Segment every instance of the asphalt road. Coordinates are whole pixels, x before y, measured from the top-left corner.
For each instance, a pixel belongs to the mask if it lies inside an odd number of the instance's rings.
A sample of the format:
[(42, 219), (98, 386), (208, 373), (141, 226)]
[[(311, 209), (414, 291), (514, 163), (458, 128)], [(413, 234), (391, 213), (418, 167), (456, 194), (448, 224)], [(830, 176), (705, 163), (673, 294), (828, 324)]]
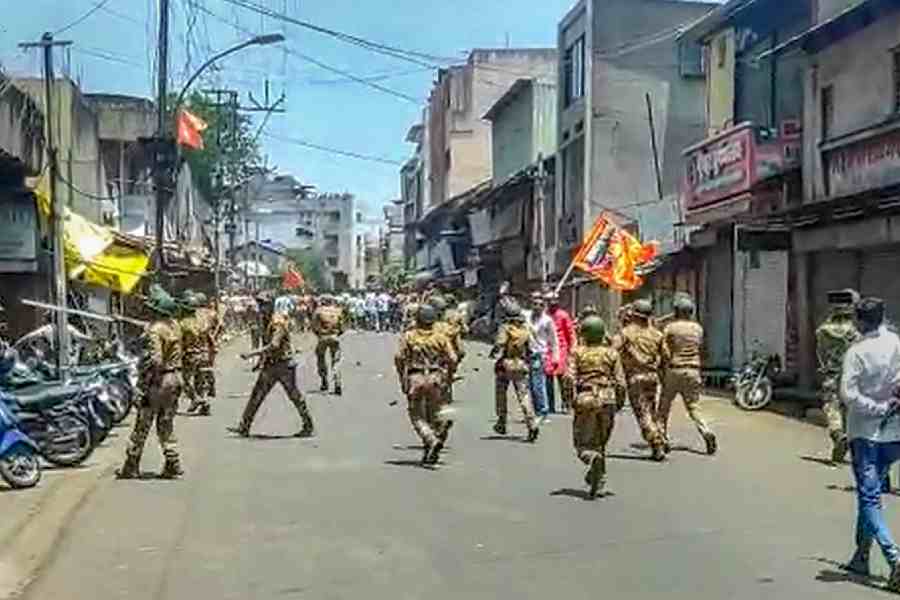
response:
[[(827, 468), (815, 459), (826, 451), (824, 430), (771, 414), (743, 414), (720, 400), (706, 403), (720, 438), (720, 454), (712, 459), (700, 453), (702, 442), (677, 406), (673, 437), (685, 446), (663, 465), (647, 460), (631, 413), (621, 413), (612, 439), (608, 496), (592, 502), (584, 498), (581, 467), (570, 448), (571, 420), (561, 416), (545, 427), (536, 447), (521, 442), (522, 425), (513, 422), (509, 439), (496, 439), (490, 430), (493, 407), (491, 371), (482, 347), (472, 346), (457, 393), (458, 415), (451, 446), (436, 469), (419, 468), (420, 451), (402, 406), (387, 406), (399, 393), (391, 364), (396, 339), (388, 335), (350, 334), (345, 337), (345, 396), (318, 395), (313, 358), (304, 354), (303, 382), (318, 429), (317, 439), (286, 438), (301, 426), (279, 390), (261, 410), (252, 439), (231, 438), (224, 427), (236, 421), (254, 379), (235, 356), (243, 341), (220, 359), (220, 400), (211, 418), (179, 418), (176, 425), (187, 473), (183, 481), (105, 481), (78, 512), (52, 558), (25, 596), (34, 600), (186, 599), (364, 598), (368, 600), (540, 598), (592, 599), (600, 597), (654, 599), (879, 598), (881, 581), (849, 580), (835, 568), (851, 551), (854, 499), (848, 470)], [(158, 472), (161, 459), (151, 434), (142, 468)], [(893, 496), (886, 501), (895, 530), (900, 534), (900, 505)], [(879, 555), (872, 565), (881, 574), (886, 568)]]

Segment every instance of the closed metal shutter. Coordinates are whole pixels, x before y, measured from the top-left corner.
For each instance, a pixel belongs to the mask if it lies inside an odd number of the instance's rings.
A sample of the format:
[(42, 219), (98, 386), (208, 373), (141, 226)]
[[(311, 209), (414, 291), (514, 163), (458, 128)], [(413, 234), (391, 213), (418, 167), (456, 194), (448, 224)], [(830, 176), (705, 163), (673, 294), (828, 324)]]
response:
[(862, 255), (861, 284), (859, 290), (862, 296), (873, 296), (883, 299), (886, 304), (886, 316), (896, 326), (900, 321), (900, 246), (892, 249), (875, 252), (867, 252)]
[(761, 251), (739, 252), (736, 257), (734, 360), (736, 364), (744, 364), (754, 349), (767, 354), (774, 353), (785, 359), (788, 255), (786, 251)]
[(732, 314), (733, 264), (734, 260), (731, 230), (727, 229), (727, 235), (719, 235), (716, 244), (709, 248), (704, 261), (705, 277), (705, 288), (703, 296), (703, 324), (706, 334), (704, 365), (706, 369), (732, 369)]

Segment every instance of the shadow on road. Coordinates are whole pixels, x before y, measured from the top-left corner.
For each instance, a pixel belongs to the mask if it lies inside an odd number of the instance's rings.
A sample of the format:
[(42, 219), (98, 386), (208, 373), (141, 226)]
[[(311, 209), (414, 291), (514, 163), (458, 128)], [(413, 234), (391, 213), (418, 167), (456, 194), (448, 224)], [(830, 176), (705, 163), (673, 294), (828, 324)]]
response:
[(851, 492), (855, 492), (856, 490), (855, 486), (849, 485), (844, 485), (830, 484), (826, 486), (826, 489), (833, 491)]
[(801, 455), (798, 457), (802, 460), (819, 464), (832, 468), (837, 468), (838, 465), (835, 465), (829, 458), (817, 456), (809, 455)]
[(527, 442), (525, 436), (515, 435), (489, 435), (483, 436), (480, 439), (484, 441), (505, 441), (521, 443)]
[(818, 581), (829, 583), (851, 583), (872, 589), (883, 591), (887, 592), (882, 585), (887, 582), (883, 576), (865, 576), (849, 572), (843, 569), (842, 563), (823, 557), (815, 557), (810, 560), (830, 566), (832, 568), (824, 568), (819, 571), (815, 578)]
[(649, 455), (639, 455), (633, 454), (615, 453), (606, 454), (608, 459), (630, 460), (652, 462), (657, 462)]
[(394, 466), (410, 467), (414, 467), (425, 470), (434, 471), (436, 470), (435, 466), (431, 465), (423, 465), (420, 460), (408, 460), (393, 459), (384, 461), (384, 464)]
[(580, 489), (566, 488), (562, 488), (551, 492), (548, 494), (553, 497), (560, 496), (565, 496), (586, 501), (592, 501), (614, 496), (614, 492), (605, 491), (597, 495), (596, 499), (591, 497), (588, 491)]

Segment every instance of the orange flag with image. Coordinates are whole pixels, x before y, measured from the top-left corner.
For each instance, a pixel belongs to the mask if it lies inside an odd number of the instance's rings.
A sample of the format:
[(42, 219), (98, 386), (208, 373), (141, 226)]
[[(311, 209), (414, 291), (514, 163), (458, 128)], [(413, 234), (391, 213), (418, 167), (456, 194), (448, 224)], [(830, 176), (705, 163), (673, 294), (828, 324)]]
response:
[(177, 140), (178, 144), (197, 150), (205, 149), (202, 134), (208, 127), (207, 123), (197, 116), (185, 109), (179, 111), (177, 122)]
[(597, 221), (580, 248), (574, 260), (575, 267), (587, 273), (612, 289), (623, 291), (632, 291), (639, 288), (644, 281), (642, 276), (652, 271), (658, 254), (658, 242), (642, 243), (625, 230), (601, 216)]

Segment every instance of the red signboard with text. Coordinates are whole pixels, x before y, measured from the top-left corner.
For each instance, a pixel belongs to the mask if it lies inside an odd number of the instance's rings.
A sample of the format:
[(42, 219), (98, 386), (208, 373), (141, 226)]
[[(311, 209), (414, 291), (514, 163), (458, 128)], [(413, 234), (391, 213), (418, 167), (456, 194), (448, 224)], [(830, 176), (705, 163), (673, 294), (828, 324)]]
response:
[(760, 141), (758, 128), (753, 123), (744, 123), (708, 139), (685, 150), (686, 170), (683, 191), (684, 208), (688, 212), (706, 209), (743, 197), (759, 182), (799, 165), (801, 143), (799, 139), (775, 139)]

